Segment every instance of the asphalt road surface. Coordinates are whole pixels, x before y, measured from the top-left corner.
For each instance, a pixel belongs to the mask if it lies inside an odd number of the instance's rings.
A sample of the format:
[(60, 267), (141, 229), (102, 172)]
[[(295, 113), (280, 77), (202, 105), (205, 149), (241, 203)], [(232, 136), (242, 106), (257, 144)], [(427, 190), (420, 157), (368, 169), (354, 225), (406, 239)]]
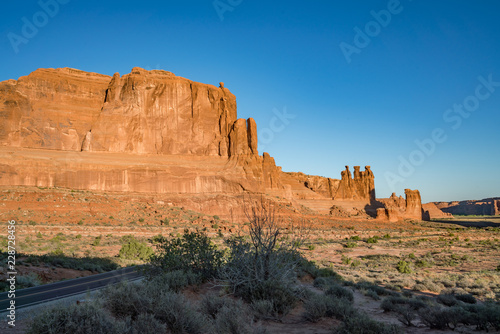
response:
[[(115, 284), (123, 280), (132, 281), (143, 278), (139, 267), (134, 266), (100, 274), (48, 284), (24, 289), (16, 290), (14, 299), (16, 308), (17, 309), (79, 294), (98, 289), (111, 284)], [(6, 312), (11, 300), (8, 296), (8, 292), (0, 293), (0, 313)]]

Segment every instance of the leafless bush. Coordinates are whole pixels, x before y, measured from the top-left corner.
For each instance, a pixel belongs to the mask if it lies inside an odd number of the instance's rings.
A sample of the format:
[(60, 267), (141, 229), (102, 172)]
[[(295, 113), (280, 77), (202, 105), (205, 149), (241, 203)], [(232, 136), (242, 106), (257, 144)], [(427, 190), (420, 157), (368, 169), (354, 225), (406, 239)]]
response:
[(299, 226), (291, 224), (288, 228), (292, 234), (285, 236), (283, 232), (284, 223), (271, 203), (262, 199), (245, 206), (245, 215), (248, 220), (249, 232), (248, 240), (241, 236), (232, 238), (226, 241), (229, 249), (228, 263), (221, 270), (220, 277), (227, 282), (234, 293), (250, 303), (260, 300), (269, 300), (273, 305), (273, 313), (278, 314), (286, 314), (294, 305), (296, 298), (293, 288), (296, 284), (298, 267), (303, 260), (297, 249), (303, 239), (303, 229)]

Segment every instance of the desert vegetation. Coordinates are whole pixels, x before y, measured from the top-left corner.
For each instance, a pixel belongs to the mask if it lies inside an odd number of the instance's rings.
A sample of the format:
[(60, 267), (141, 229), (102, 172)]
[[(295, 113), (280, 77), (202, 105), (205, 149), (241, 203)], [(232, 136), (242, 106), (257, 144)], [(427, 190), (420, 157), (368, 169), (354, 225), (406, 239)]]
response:
[[(466, 219), (431, 222), (406, 220), (396, 223), (367, 220), (340, 219), (319, 215), (306, 211), (295, 214), (288, 212), (284, 199), (272, 198), (278, 203), (273, 214), (258, 209), (254, 216), (251, 207), (244, 222), (234, 221), (230, 217), (212, 216), (178, 207), (155, 202), (146, 204), (138, 200), (127, 202), (119, 197), (103, 199), (104, 195), (75, 191), (49, 192), (39, 188), (35, 193), (2, 193), (0, 198), (10, 209), (9, 214), (23, 213), (18, 220), (18, 268), (22, 288), (62, 279), (89, 275), (127, 265), (148, 263), (147, 280), (139, 285), (162, 285), (172, 300), (180, 300), (208, 323), (207, 328), (215, 328), (219, 309), (225, 306), (223, 314), (230, 314), (228, 302), (236, 302), (246, 309), (248, 329), (270, 332), (315, 330), (319, 333), (340, 331), (355, 332), (354, 323), (364, 324), (379, 331), (417, 332), (422, 328), (435, 328), (494, 331), (500, 291), (500, 229), (496, 227), (494, 218), (477, 217), (472, 220), (486, 220), (479, 226), (462, 224)], [(132, 328), (132, 322), (141, 321), (172, 332), (174, 327), (149, 311), (133, 316), (119, 316), (111, 311), (111, 302), (105, 302), (114, 295), (109, 292), (82, 312), (101, 311), (108, 324)], [(86, 202), (103, 208), (88, 215), (73, 210), (62, 212), (23, 212), (16, 202), (22, 194), (36, 204), (58, 201), (60, 207)], [(433, 323), (429, 316), (439, 311), (443, 315), (440, 319), (452, 319), (444, 325)], [(339, 307), (356, 312), (346, 316), (338, 313)], [(5, 251), (6, 239), (0, 236), (0, 250)], [(485, 318), (474, 317), (474, 313), (491, 314)], [(306, 221), (307, 228), (299, 229), (300, 221)], [(372, 324), (370, 320), (378, 321), (382, 327)], [(466, 303), (466, 299), (475, 300), (476, 304)]]
[[(446, 228), (432, 238), (420, 237), (416, 231), (405, 236), (394, 236), (395, 232), (361, 235), (347, 227), (354, 235), (333, 241), (315, 238), (315, 228), (286, 224), (272, 207), (262, 203), (251, 208), (247, 214), (247, 233), (240, 233), (221, 237), (218, 233), (209, 238), (208, 229), (185, 229), (182, 234), (156, 235), (146, 244), (129, 237), (123, 239), (120, 253), (129, 253), (138, 258), (149, 259), (145, 269), (145, 281), (138, 283), (124, 283), (104, 289), (84, 307), (57, 308), (38, 315), (30, 326), (29, 333), (45, 333), (48, 327), (67, 319), (55, 333), (66, 333), (91, 323), (96, 333), (134, 333), (140, 330), (147, 333), (169, 332), (176, 333), (267, 333), (277, 332), (271, 324), (279, 324), (293, 313), (298, 313), (303, 323), (313, 327), (318, 324), (328, 324), (330, 333), (406, 333), (405, 328), (425, 327), (434, 330), (454, 330), (458, 328), (489, 331), (500, 329), (500, 314), (498, 274), (494, 269), (460, 275), (431, 273), (432, 268), (454, 268), (458, 265), (475, 264), (475, 257), (450, 251), (450, 245), (459, 245), (467, 249), (467, 243), (484, 251), (497, 250), (496, 229), (473, 230), (469, 229), (458, 230)], [(308, 255), (329, 246), (337, 247), (342, 260), (337, 264), (311, 260)], [(375, 245), (403, 251), (398, 255), (384, 254), (354, 256), (354, 250), (369, 249)], [(372, 311), (363, 309), (359, 303), (360, 298), (374, 301), (384, 316), (381, 322)], [(407, 252), (409, 245), (427, 244), (434, 245), (434, 253)], [(487, 235), (489, 239), (463, 238), (465, 233)], [(147, 250), (150, 244), (155, 250), (153, 255)], [(422, 292), (436, 292), (435, 298)], [(311, 244), (317, 247), (313, 250), (309, 249)], [(435, 245), (443, 245), (441, 251)]]

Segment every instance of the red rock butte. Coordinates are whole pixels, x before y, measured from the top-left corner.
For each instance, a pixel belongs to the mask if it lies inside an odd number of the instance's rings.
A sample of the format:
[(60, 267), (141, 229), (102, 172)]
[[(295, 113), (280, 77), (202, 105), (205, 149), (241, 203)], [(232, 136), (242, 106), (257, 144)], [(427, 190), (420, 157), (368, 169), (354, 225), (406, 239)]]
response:
[(162, 194), (188, 198), (195, 209), (226, 214), (234, 202), (235, 195), (260, 194), (289, 201), (293, 208), (308, 208), (317, 214), (397, 220), (407, 218), (422, 219), (423, 212), (419, 191), (405, 190), (406, 199), (394, 196), (388, 199), (375, 199), (374, 173), (368, 165), (363, 172), (358, 165), (354, 167), (353, 176), (348, 166), (341, 172), (341, 180), (297, 173), (284, 173), (268, 153), (258, 154), (257, 125), (253, 119), (237, 119), (236, 97), (221, 83), (219, 87), (195, 82), (161, 70), (148, 71), (136, 67), (128, 74), (110, 76), (67, 68), (53, 69), (39, 69), (19, 79), (0, 82), (0, 158), (0, 185), (6, 187), (25, 186), (54, 187), (107, 192), (130, 192)]

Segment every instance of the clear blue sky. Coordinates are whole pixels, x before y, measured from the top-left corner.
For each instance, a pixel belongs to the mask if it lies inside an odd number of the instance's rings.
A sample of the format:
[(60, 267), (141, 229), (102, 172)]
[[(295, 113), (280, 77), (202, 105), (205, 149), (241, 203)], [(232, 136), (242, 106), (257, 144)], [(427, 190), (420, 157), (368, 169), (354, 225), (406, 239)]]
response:
[[(126, 74), (135, 66), (164, 69), (196, 81), (217, 85), (221, 80), (237, 96), (239, 117), (256, 119), (261, 137), (260, 146), (270, 153), (284, 170), (339, 178), (344, 165), (371, 165), (376, 177), (377, 197), (388, 197), (393, 190), (402, 195), (404, 188), (420, 189), (424, 201), (478, 199), (500, 195), (500, 26), (498, 1), (408, 0), (394, 1), (277, 1), (221, 0), (217, 11), (213, 1), (104, 1), (60, 0), (59, 9), (49, 5), (47, 16), (38, 1), (5, 1), (0, 16), (0, 80), (16, 79), (38, 68), (69, 67), (111, 75), (116, 72)], [(470, 111), (453, 110), (453, 105), (465, 104)], [(285, 110), (295, 118), (278, 119)], [(38, 31), (29, 30), (26, 24), (38, 24)], [(428, 145), (424, 149), (417, 147), (416, 139)], [(379, 13), (379, 24), (371, 12)]]

